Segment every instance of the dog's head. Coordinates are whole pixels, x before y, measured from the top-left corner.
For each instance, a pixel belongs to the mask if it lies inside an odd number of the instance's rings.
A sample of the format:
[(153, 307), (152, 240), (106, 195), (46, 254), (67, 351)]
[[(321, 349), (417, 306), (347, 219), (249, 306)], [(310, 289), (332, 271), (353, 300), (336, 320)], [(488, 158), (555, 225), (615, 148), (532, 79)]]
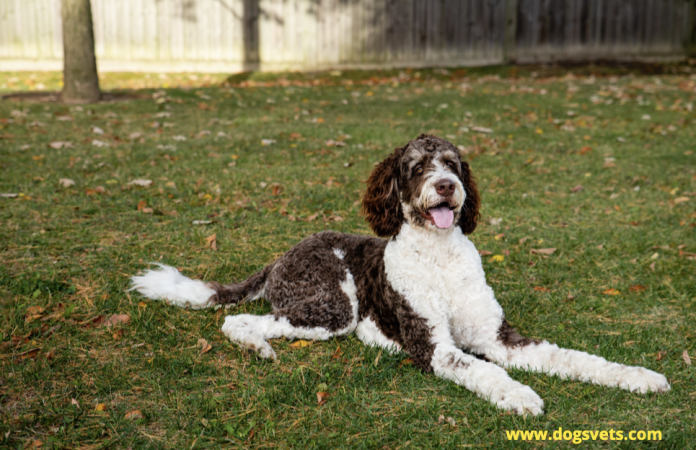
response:
[(466, 235), (472, 233), (476, 227), (479, 216), (479, 194), (468, 163), (461, 161), (459, 150), (451, 143), (438, 137), (427, 135), (421, 135), (416, 139), (411, 141), (405, 146), (397, 149), (374, 169), (367, 182), (367, 190), (363, 198), (362, 211), (372, 229), (378, 236), (387, 237), (398, 234), (403, 223), (440, 233), (448, 233), (458, 225)]

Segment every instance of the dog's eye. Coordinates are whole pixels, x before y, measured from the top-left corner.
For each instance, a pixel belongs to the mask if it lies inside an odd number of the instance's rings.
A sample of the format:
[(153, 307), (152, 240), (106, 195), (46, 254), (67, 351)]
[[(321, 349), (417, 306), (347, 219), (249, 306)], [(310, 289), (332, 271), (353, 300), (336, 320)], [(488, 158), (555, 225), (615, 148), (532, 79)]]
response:
[(422, 174), (424, 170), (422, 165), (418, 164), (420, 165), (415, 166), (414, 170), (414, 174), (418, 175)]
[(456, 167), (454, 162), (450, 161), (445, 165), (454, 171), (456, 171)]

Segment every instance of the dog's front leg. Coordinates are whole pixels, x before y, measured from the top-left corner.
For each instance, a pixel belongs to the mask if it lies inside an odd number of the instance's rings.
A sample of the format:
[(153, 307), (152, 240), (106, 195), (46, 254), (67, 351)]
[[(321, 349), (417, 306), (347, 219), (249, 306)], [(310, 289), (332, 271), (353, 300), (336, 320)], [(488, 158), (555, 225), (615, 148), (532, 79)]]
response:
[(527, 413), (534, 415), (539, 415), (543, 413), (543, 401), (531, 388), (512, 379), (503, 368), (491, 363), (483, 361), (463, 352), (452, 344), (437, 344), (434, 350), (431, 363), (432, 369), (436, 375), (462, 385), (482, 398), (488, 399), (499, 408), (512, 411), (521, 415)]
[(489, 340), (486, 344), (471, 349), (475, 352), (483, 354), (489, 359), (505, 366), (534, 371), (606, 386), (619, 387), (634, 392), (644, 393), (651, 392), (664, 392), (670, 390), (670, 386), (665, 376), (643, 367), (629, 366), (608, 361), (604, 358), (581, 351), (561, 348), (546, 341), (539, 341), (522, 337), (503, 320), (500, 331), (490, 334)]

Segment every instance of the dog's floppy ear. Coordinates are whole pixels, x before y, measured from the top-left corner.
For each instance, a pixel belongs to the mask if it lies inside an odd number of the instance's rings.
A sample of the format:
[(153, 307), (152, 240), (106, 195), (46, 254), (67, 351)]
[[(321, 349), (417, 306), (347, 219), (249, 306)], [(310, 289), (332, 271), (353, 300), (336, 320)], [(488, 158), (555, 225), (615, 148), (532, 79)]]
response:
[(403, 152), (404, 148), (397, 148), (388, 158), (378, 164), (369, 177), (367, 183), (367, 190), (362, 200), (362, 212), (375, 234), (381, 237), (389, 237), (398, 234), (404, 219), (400, 203), (397, 177), (399, 168), (399, 162)]
[(479, 209), (480, 205), (480, 196), (476, 185), (476, 181), (471, 172), (470, 166), (467, 162), (461, 161), (461, 179), (466, 195), (464, 204), (458, 224), (461, 228), (464, 234), (469, 234), (473, 233), (477, 225), (480, 215)]

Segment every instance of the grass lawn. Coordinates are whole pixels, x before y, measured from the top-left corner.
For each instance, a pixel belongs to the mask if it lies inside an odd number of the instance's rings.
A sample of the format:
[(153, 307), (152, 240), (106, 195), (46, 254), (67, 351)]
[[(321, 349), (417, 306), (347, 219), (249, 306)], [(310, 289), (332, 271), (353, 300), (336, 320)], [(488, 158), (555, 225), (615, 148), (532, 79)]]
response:
[[(265, 75), (222, 83), (224, 76), (107, 74), (101, 82), (105, 89), (140, 89), (143, 99), (78, 107), (0, 100), (0, 318), (0, 446), (6, 448), (229, 448), (553, 448), (554, 442), (510, 442), (505, 430), (661, 430), (663, 441), (588, 441), (584, 448), (695, 448), (696, 373), (683, 354), (696, 361), (696, 186), (695, 121), (696, 77), (687, 73), (651, 75), (611, 73), (595, 77), (584, 67), (574, 73), (502, 69)], [(227, 282), (246, 278), (308, 235), (325, 229), (370, 234), (358, 211), (364, 182), (376, 162), (422, 132), (434, 133), (460, 145), (479, 180), (484, 218), (471, 238), (483, 255), (487, 277), (510, 321), (524, 334), (664, 373), (673, 385), (671, 393), (642, 395), (512, 369), (511, 376), (533, 388), (545, 400), (545, 415), (535, 418), (507, 414), (455, 384), (418, 372), (403, 353), (392, 355), (364, 346), (355, 336), (302, 346), (283, 340), (271, 342), (280, 359), (266, 362), (226, 341), (220, 330), (226, 313), (267, 313), (271, 308), (260, 301), (225, 310), (188, 311), (148, 301), (128, 292), (129, 278), (155, 260), (178, 267), (188, 276)], [(0, 91), (59, 88), (60, 74), (0, 73)], [(106, 326), (112, 315), (128, 315), (128, 322)], [(318, 405), (317, 391), (329, 393), (326, 403)], [(530, 253), (542, 248), (556, 248), (552, 255)]]

